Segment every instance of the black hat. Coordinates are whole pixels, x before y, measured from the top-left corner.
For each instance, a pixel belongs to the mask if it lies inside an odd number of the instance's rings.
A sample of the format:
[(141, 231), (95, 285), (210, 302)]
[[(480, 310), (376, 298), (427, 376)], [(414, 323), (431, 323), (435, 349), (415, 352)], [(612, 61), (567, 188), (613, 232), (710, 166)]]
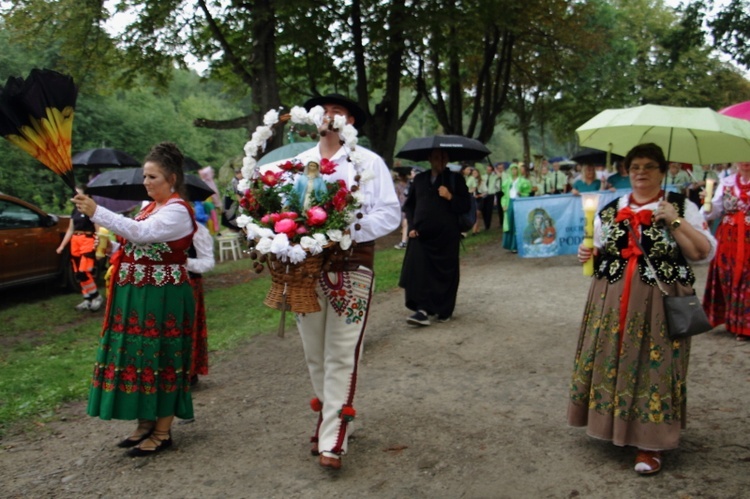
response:
[(367, 116), (364, 110), (353, 100), (341, 94), (334, 93), (323, 96), (314, 97), (306, 101), (304, 106), (307, 111), (318, 105), (322, 106), (325, 104), (334, 104), (339, 105), (347, 109), (347, 110), (354, 119), (354, 127), (360, 130), (366, 121)]

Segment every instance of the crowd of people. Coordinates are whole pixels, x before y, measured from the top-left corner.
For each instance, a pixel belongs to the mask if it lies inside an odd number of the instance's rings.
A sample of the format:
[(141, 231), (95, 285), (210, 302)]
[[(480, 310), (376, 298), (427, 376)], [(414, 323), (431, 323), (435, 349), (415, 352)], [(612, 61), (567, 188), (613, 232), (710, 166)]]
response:
[[(325, 123), (317, 145), (297, 157), (315, 166), (327, 160), (337, 162), (336, 180), (352, 186), (365, 170), (372, 178), (358, 195), (364, 200), (352, 234), (355, 245), (325, 267), (315, 285), (321, 312), (298, 314), (297, 321), (314, 396), (310, 404), (316, 415), (310, 450), (324, 469), (340, 470), (356, 414), (354, 403), (360, 357), (374, 283), (373, 241), (400, 228), (401, 239), (397, 247), (405, 250), (399, 285), (404, 289), (405, 307), (412, 311), (406, 323), (420, 327), (453, 319), (459, 283), (459, 252), (462, 233), (459, 216), (477, 207), (473, 233), (491, 229), (494, 210), (498, 208), (504, 248), (514, 251), (513, 200), (522, 197), (580, 193), (629, 187), (629, 191), (600, 209), (595, 219), (594, 248), (579, 246), (578, 261), (594, 260), (594, 272), (580, 330), (569, 394), (568, 424), (585, 427), (590, 436), (637, 449), (634, 471), (645, 475), (660, 471), (664, 451), (676, 448), (686, 421), (686, 382), (691, 340), (670, 338), (661, 295), (692, 296), (695, 279), (691, 264), (711, 262), (702, 303), (713, 325), (725, 324), (738, 340), (750, 340), (748, 275), (750, 255), (750, 163), (738, 163), (735, 170), (691, 167), (668, 162), (659, 146), (647, 143), (634, 147), (611, 175), (589, 163), (565, 173), (557, 162), (541, 164), (533, 174), (525, 164), (465, 166), (460, 173), (448, 169), (449, 151), (438, 147), (424, 153), (431, 169), (401, 171), (395, 182), (383, 159), (360, 146), (355, 161)], [(144, 160), (144, 184), (151, 199), (133, 219), (109, 211), (81, 191), (73, 198), (76, 217), (59, 250), (72, 241), (87, 310), (103, 305), (97, 288), (87, 285), (94, 243), (88, 239), (102, 226), (121, 237), (105, 307), (104, 321), (91, 383), (88, 414), (105, 419), (136, 420), (136, 427), (118, 445), (135, 457), (153, 455), (171, 446), (173, 418), (193, 419), (191, 388), (199, 374), (207, 374), (208, 352), (201, 274), (213, 268), (213, 239), (209, 228), (198, 223), (194, 205), (187, 201), (181, 151), (172, 143), (159, 143)], [(330, 122), (339, 115), (360, 128), (367, 116), (355, 102), (337, 93), (308, 100), (306, 109), (321, 105)], [(545, 230), (544, 213), (534, 214), (534, 238), (555, 237)], [(706, 200), (707, 182), (716, 184), (715, 193)], [(714, 235), (707, 222), (718, 223)]]

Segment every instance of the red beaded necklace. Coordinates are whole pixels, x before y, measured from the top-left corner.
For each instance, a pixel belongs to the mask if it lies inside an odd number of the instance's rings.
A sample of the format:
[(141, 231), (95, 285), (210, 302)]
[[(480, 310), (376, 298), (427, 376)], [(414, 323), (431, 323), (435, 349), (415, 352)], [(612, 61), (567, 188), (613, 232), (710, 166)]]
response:
[(652, 198), (651, 198), (644, 202), (639, 202), (635, 200), (632, 193), (630, 194), (629, 199), (629, 205), (635, 207), (639, 207), (658, 201), (664, 195), (664, 191), (660, 190), (658, 194)]

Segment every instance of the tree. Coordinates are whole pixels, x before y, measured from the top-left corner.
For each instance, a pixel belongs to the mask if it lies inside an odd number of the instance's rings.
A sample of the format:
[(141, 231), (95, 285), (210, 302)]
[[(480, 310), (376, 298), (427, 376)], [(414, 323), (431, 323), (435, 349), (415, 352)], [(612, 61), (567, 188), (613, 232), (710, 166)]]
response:
[(707, 23), (710, 28), (715, 41), (715, 46), (732, 57), (738, 63), (743, 65), (746, 69), (750, 69), (750, 44), (748, 40), (750, 36), (750, 3), (746, 0), (731, 0), (731, 2), (718, 12), (714, 19)]

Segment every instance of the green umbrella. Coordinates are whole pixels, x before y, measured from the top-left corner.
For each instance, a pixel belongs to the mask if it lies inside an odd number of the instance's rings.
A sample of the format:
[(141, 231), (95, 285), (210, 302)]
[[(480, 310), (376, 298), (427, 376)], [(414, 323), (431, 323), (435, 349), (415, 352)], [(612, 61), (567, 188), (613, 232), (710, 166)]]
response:
[(624, 156), (634, 146), (645, 143), (655, 143), (661, 147), (669, 161), (702, 165), (716, 163), (725, 163), (750, 160), (750, 122), (722, 115), (708, 108), (696, 108), (644, 105), (636, 107), (621, 109), (609, 109), (601, 112), (577, 129), (580, 146), (593, 148)]
[(304, 142), (294, 142), (279, 147), (267, 153), (257, 162), (258, 166), (261, 166), (269, 164), (283, 162), (294, 157), (303, 152), (317, 145), (317, 142), (311, 141)]

